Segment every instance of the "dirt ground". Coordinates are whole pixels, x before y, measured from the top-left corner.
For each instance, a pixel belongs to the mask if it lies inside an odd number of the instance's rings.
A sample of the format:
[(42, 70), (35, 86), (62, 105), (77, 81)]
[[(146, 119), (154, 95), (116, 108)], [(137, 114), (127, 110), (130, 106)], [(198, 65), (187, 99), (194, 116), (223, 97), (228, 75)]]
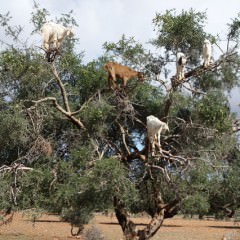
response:
[[(180, 217), (177, 217), (165, 220), (163, 226), (152, 240), (162, 240), (160, 239), (169, 240), (222, 240), (223, 236), (228, 236), (227, 239), (236, 240), (240, 240), (240, 226), (230, 221), (200, 220), (194, 220), (184, 219)], [(44, 215), (34, 223), (20, 213), (15, 213), (12, 222), (8, 224), (0, 226), (0, 240), (64, 240), (77, 239), (72, 237), (70, 231), (71, 229), (70, 224), (61, 221), (58, 216), (50, 215)], [(86, 228), (90, 228), (92, 226), (96, 227), (101, 230), (106, 240), (120, 240), (122, 236), (121, 230), (117, 222), (115, 217), (100, 216), (96, 216)], [(143, 227), (148, 223), (149, 219), (147, 218), (133, 218), (134, 222), (138, 223), (139, 228)]]

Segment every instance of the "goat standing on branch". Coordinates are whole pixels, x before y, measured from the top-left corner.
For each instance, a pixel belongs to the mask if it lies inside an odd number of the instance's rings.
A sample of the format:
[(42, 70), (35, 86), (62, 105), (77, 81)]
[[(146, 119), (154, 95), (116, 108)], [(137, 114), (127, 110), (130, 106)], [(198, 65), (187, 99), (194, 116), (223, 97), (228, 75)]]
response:
[[(51, 22), (47, 22), (42, 26), (40, 30), (43, 40), (43, 47), (46, 52), (46, 55), (49, 62), (52, 62), (57, 54), (59, 53), (60, 49), (61, 46), (66, 36), (73, 37), (74, 35), (73, 29), (65, 27), (60, 24), (58, 24)], [(53, 55), (51, 58), (51, 54), (53, 51)]]
[(177, 80), (181, 81), (182, 80), (185, 78), (184, 74), (185, 68), (187, 61), (187, 59), (184, 53), (180, 52), (177, 53), (176, 64), (176, 74)]
[(166, 133), (164, 132), (169, 131), (169, 128), (167, 123), (163, 122), (156, 117), (152, 115), (151, 115), (147, 117), (147, 135), (149, 143), (148, 148), (150, 151), (150, 145), (151, 147), (152, 156), (154, 156), (155, 152), (155, 144), (157, 144), (161, 154), (161, 150), (160, 137), (161, 133)]
[(209, 40), (205, 39), (203, 45), (203, 57), (204, 61), (203, 65), (205, 69), (206, 68), (211, 64), (212, 50), (212, 46)]
[(61, 25), (62, 24), (58, 24), (51, 22), (47, 22), (41, 27), (40, 31), (43, 38), (43, 46), (46, 51), (53, 50), (57, 49), (58, 51), (61, 46), (66, 36), (72, 37), (73, 35), (74, 37), (74, 33), (72, 28), (68, 28)]
[(104, 69), (108, 72), (108, 85), (110, 89), (113, 88), (114, 90), (117, 89), (117, 85), (116, 83), (118, 77), (120, 80), (121, 78), (124, 89), (126, 87), (127, 83), (128, 80), (137, 77), (140, 81), (144, 81), (144, 74), (141, 72), (136, 71), (126, 66), (113, 62), (109, 62), (104, 65)]

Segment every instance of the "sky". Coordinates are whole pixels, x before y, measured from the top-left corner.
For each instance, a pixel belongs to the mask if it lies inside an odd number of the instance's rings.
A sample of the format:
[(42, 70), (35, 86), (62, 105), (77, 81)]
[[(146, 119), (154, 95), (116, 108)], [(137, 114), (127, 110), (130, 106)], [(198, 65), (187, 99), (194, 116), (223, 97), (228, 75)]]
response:
[[(149, 46), (148, 42), (156, 36), (152, 20), (157, 13), (163, 13), (167, 10), (175, 8), (178, 13), (183, 10), (188, 10), (192, 8), (197, 11), (206, 11), (208, 18), (207, 24), (205, 30), (214, 34), (219, 34), (224, 40), (227, 29), (227, 23), (231, 23), (231, 19), (235, 18), (240, 11), (240, 0), (232, 0), (228, 1), (224, 0), (170, 0), (166, 1), (156, 0), (36, 0), (40, 5), (41, 8), (46, 8), (51, 14), (52, 19), (59, 16), (63, 13), (67, 13), (73, 10), (73, 15), (79, 26), (75, 29), (76, 35), (80, 40), (77, 49), (80, 52), (84, 51), (85, 55), (84, 60), (87, 62), (95, 59), (103, 53), (102, 46), (104, 42), (117, 42), (124, 33), (128, 37), (134, 37), (136, 41), (141, 42), (147, 49)], [(30, 23), (30, 14), (33, 9), (33, 0), (8, 0), (1, 4), (0, 14), (4, 14), (9, 11), (12, 17), (11, 22), (14, 25), (20, 25), (24, 27), (24, 33), (27, 39), (33, 27)], [(41, 36), (36, 33), (32, 40), (33, 45), (41, 46)], [(3, 32), (0, 28), (0, 39), (5, 41), (6, 37), (3, 34)]]

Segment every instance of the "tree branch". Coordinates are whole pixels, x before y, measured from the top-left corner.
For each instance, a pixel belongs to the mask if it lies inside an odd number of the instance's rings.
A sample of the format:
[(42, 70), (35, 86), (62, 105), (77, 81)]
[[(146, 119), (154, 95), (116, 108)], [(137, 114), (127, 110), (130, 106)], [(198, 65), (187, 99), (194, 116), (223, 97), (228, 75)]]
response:
[(176, 91), (178, 86), (183, 84), (184, 83), (188, 82), (191, 78), (192, 77), (196, 77), (206, 72), (212, 71), (216, 69), (218, 67), (225, 62), (230, 62), (232, 61), (232, 57), (237, 54), (236, 52), (232, 52), (224, 55), (218, 60), (216, 61), (208, 67), (206, 68), (203, 66), (196, 67), (195, 69), (189, 71), (184, 74), (184, 79), (180, 81), (174, 75), (171, 79), (172, 88), (169, 90), (169, 95), (166, 101), (165, 102), (164, 116), (162, 117), (167, 117), (169, 114), (170, 110), (173, 100), (173, 95), (172, 93)]
[(54, 97), (47, 97), (45, 98), (34, 101), (31, 102), (35, 103), (37, 106), (37, 104), (45, 102), (49, 102), (49, 101), (53, 103), (54, 107), (57, 109), (63, 114), (73, 123), (80, 129), (85, 129), (85, 127), (81, 121), (72, 115), (71, 110), (70, 112), (70, 108), (69, 111), (65, 111), (58, 103), (56, 98)]
[(126, 134), (124, 129), (121, 125), (121, 124), (117, 122), (117, 124), (118, 124), (122, 135), (123, 143), (128, 154), (129, 156), (130, 152), (126, 143)]
[(69, 105), (66, 91), (64, 86), (57, 72), (54, 62), (51, 65), (51, 69), (59, 86), (60, 88), (63, 99), (64, 104), (65, 108), (66, 111), (69, 112), (70, 112), (70, 108)]
[(233, 52), (228, 54), (223, 55), (220, 59), (216, 61), (208, 67), (206, 68), (203, 66), (196, 67), (195, 69), (191, 70), (190, 71), (185, 73), (184, 76), (185, 77), (184, 79), (180, 81), (174, 76), (171, 78), (172, 86), (173, 90), (175, 90), (179, 85), (189, 81), (190, 79), (190, 77), (195, 77), (200, 75), (206, 72), (212, 71), (218, 67), (223, 63), (226, 62), (230, 62), (232, 61), (232, 57), (238, 53), (235, 52)]

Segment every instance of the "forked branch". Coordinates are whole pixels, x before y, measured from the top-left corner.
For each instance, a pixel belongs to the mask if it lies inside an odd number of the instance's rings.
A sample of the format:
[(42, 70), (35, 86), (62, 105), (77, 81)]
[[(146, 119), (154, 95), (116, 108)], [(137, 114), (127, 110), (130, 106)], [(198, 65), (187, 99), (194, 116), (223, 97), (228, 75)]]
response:
[(36, 104), (36, 105), (45, 102), (52, 102), (54, 107), (60, 112), (64, 115), (75, 125), (80, 129), (85, 129), (85, 127), (83, 123), (77, 118), (73, 115), (75, 115), (80, 112), (72, 112), (70, 108), (68, 99), (67, 92), (63, 83), (59, 76), (54, 62), (52, 62), (51, 65), (51, 69), (57, 83), (60, 89), (63, 100), (64, 107), (63, 107), (60, 105), (55, 97), (46, 97), (32, 102)]
[(80, 129), (85, 129), (85, 127), (81, 121), (74, 116), (73, 116), (71, 112), (69, 111), (64, 110), (64, 108), (62, 108), (55, 97), (48, 97), (34, 101), (31, 102), (35, 103), (37, 106), (37, 104), (45, 102), (52, 102), (54, 107), (64, 115), (74, 124)]

